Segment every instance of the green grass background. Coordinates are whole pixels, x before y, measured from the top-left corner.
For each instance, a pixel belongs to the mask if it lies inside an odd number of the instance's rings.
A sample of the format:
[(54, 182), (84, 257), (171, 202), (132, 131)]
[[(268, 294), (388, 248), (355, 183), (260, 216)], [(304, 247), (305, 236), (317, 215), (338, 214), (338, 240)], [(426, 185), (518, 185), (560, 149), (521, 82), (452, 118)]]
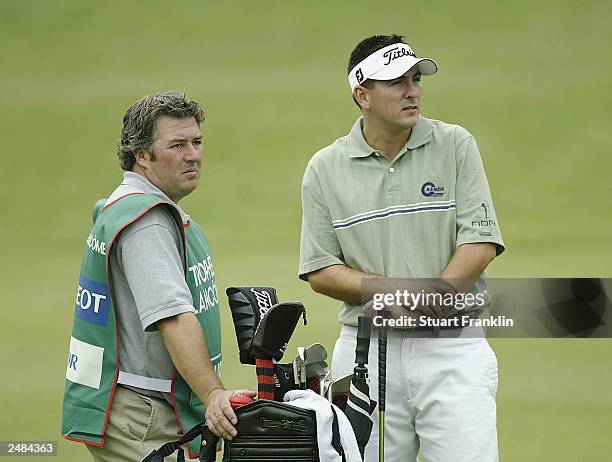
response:
[[(124, 111), (140, 96), (164, 89), (182, 89), (206, 107), (204, 172), (200, 188), (182, 204), (205, 229), (213, 246), (219, 290), (231, 285), (259, 284), (276, 286), (282, 300), (299, 299), (308, 307), (309, 325), (298, 329), (289, 348), (321, 340), (331, 352), (338, 329), (335, 302), (316, 294), (296, 278), (301, 214), (299, 188), (304, 167), (313, 152), (347, 132), (358, 114), (350, 98), (345, 67), (350, 50), (362, 38), (377, 33), (403, 32), (419, 54), (434, 57), (441, 67), (437, 76), (424, 79), (424, 115), (463, 125), (478, 137), (508, 251), (490, 266), (491, 276), (612, 276), (612, 199), (610, 133), (612, 126), (610, 1), (430, 2), (298, 2), (38, 1), (0, 3), (1, 164), (0, 173), (1, 336), (0, 439), (58, 439), (60, 461), (87, 460), (83, 447), (58, 438), (66, 357), (81, 253), (90, 225), (90, 209), (95, 200), (108, 194), (122, 177), (114, 153)], [(612, 345), (609, 340), (493, 340), (500, 367), (498, 403), (501, 460), (508, 461), (610, 461), (612, 412)], [(225, 382), (236, 387), (255, 386), (254, 368), (239, 365), (227, 304), (223, 301)]]

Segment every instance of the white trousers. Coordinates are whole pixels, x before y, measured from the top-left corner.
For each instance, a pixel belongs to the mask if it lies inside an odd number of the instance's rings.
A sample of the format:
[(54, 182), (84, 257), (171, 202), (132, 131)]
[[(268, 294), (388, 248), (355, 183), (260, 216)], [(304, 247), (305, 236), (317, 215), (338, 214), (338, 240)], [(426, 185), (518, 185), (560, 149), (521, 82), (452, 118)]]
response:
[[(479, 328), (465, 328), (457, 339), (458, 330), (441, 330), (439, 339), (426, 332), (388, 331), (386, 382), (385, 439), (385, 460), (395, 462), (404, 461), (415, 462), (420, 449), (424, 462), (498, 462), (498, 449), (496, 423), (496, 396), (498, 380), (497, 358)], [(335, 346), (332, 361), (332, 373), (335, 378), (352, 372), (355, 363), (356, 327), (344, 326)], [(369, 353), (370, 397), (378, 402), (378, 340), (373, 330)], [(378, 462), (378, 407), (372, 415), (374, 425), (365, 456), (365, 462)]]

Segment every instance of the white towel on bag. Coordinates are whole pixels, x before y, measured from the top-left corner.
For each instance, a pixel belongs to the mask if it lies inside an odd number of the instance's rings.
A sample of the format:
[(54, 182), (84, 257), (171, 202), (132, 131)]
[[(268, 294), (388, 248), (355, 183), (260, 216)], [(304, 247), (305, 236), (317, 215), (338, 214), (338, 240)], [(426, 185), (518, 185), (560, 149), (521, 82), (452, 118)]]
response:
[(361, 458), (355, 436), (352, 428), (348, 419), (342, 411), (323, 397), (311, 390), (291, 390), (285, 394), (284, 401), (294, 406), (315, 411), (317, 423), (317, 435), (319, 454), (319, 458), (321, 462), (341, 462), (342, 458), (337, 452), (332, 445), (332, 426), (333, 418), (332, 405), (336, 412), (341, 444), (344, 450), (346, 462), (361, 462)]

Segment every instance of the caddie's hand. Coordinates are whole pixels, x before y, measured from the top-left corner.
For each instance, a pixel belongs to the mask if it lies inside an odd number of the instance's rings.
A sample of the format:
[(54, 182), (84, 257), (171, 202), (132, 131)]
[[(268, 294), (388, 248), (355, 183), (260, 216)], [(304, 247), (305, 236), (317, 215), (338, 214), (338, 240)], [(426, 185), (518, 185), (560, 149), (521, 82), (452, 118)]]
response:
[(208, 396), (205, 404), (206, 406), (205, 420), (208, 427), (216, 436), (229, 440), (233, 439), (238, 434), (234, 426), (237, 424), (237, 418), (231, 406), (230, 401), (231, 397), (237, 394), (241, 394), (253, 397), (257, 394), (249, 390), (226, 390), (218, 388), (211, 391)]

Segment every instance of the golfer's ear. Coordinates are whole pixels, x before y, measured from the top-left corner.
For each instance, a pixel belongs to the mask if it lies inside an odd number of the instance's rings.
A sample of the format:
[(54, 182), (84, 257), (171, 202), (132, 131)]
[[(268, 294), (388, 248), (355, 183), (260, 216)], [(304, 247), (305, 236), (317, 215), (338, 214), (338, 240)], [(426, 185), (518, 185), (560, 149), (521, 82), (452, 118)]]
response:
[(359, 105), (362, 109), (368, 109), (370, 105), (369, 102), (369, 95), (367, 89), (359, 85), (358, 85), (355, 89), (353, 94), (355, 99)]

